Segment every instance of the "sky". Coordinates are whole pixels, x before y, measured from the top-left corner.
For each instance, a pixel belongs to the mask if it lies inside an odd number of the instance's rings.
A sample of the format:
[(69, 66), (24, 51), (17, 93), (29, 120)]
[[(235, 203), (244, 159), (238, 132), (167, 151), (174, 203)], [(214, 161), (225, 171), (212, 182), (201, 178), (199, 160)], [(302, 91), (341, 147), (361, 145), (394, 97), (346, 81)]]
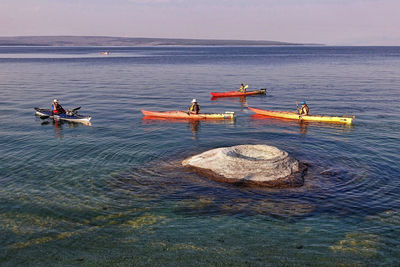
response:
[(299, 43), (317, 43), (331, 45), (400, 45), (400, 0), (0, 0), (0, 36), (14, 36), (73, 35), (170, 38), (265, 40)]

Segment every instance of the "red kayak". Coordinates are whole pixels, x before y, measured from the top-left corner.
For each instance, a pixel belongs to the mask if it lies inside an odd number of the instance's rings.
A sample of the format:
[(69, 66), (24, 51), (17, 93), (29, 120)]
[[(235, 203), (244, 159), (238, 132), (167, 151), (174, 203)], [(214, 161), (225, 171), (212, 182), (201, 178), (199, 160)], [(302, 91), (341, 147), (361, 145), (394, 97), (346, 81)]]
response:
[(221, 92), (223, 93), (214, 92), (210, 92), (210, 94), (214, 97), (235, 97), (253, 95), (262, 94), (266, 94), (266, 89), (259, 89), (261, 90), (253, 91), (241, 92), (237, 91)]

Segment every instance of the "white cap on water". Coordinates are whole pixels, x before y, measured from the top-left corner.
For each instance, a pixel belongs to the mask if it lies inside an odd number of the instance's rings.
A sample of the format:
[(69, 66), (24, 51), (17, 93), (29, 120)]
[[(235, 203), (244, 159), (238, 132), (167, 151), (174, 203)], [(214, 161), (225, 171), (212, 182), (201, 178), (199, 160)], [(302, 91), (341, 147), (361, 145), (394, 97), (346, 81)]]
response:
[(192, 102), (193, 103), (197, 102), (197, 100), (195, 99), (193, 99)]

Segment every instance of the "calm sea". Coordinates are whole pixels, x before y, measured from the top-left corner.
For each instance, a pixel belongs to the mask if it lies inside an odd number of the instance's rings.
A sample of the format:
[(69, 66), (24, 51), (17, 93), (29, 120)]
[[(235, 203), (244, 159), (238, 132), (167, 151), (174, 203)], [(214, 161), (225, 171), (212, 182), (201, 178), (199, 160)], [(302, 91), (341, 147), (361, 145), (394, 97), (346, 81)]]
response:
[[(74, 48), (40, 47), (0, 47), (0, 264), (45, 265), (49, 264), (124, 265), (306, 265), (400, 265), (400, 47), (181, 47), (107, 48), (85, 47)], [(238, 144), (266, 144), (278, 147), (310, 165), (304, 187), (283, 190), (240, 187), (215, 182), (182, 168), (179, 163), (186, 157), (213, 148)], [(276, 110), (296, 110), (296, 101), (307, 100), (313, 114), (357, 116), (353, 126), (321, 123), (300, 123), (254, 116), (247, 106)], [(238, 117), (234, 122), (202, 122), (144, 120), (140, 110), (178, 110), (187, 108), (193, 98), (197, 98), (203, 112), (235, 111)], [(35, 117), (33, 107), (49, 108), (54, 97), (66, 108), (82, 107), (80, 113), (92, 116), (92, 125), (58, 124)], [(208, 92), (235, 90), (241, 83), (249, 84), (249, 90), (267, 88), (267, 96), (211, 100)], [(99, 55), (100, 51), (110, 51), (110, 55)]]

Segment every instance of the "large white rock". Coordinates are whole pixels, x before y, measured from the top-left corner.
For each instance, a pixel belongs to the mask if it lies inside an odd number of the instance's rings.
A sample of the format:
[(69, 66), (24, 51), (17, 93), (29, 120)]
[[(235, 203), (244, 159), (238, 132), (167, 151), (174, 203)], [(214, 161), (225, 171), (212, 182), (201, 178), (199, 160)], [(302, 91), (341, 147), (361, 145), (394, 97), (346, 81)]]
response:
[(210, 150), (186, 159), (182, 163), (182, 165), (193, 168), (197, 171), (205, 175), (220, 181), (250, 185), (253, 184), (274, 187), (282, 187), (301, 186), (303, 183), (303, 174), (305, 167), (296, 160), (288, 155), (288, 153), (272, 146), (262, 145), (238, 145), (238, 146), (218, 148)]

